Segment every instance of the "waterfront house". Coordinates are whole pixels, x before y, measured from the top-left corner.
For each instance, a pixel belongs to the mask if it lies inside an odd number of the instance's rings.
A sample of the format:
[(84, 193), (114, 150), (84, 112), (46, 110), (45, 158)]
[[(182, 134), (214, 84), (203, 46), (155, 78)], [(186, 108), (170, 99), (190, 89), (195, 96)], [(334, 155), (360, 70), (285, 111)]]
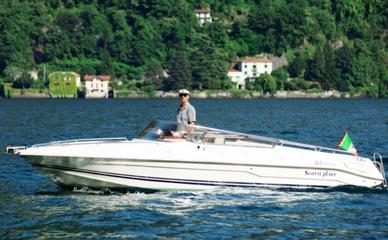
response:
[(107, 75), (101, 75), (95, 76), (97, 75), (84, 75), (85, 85), (86, 94), (85, 92), (85, 98), (108, 98), (109, 96), (109, 81), (111, 77)]
[(77, 96), (77, 88), (81, 86), (80, 83), (80, 76), (78, 73), (72, 72), (68, 72), (64, 71), (62, 72), (54, 72), (49, 75), (49, 92), (52, 97), (59, 98), (76, 98)]
[(207, 22), (211, 23), (212, 21), (211, 14), (211, 10), (207, 8), (200, 8), (202, 9), (197, 9), (195, 10), (195, 14), (199, 22), (200, 26)]
[(272, 70), (272, 60), (265, 58), (245, 57), (239, 61), (233, 68), (229, 69), (228, 73), (228, 77), (235, 83), (238, 89), (245, 89), (246, 81), (253, 81), (259, 77), (261, 73), (266, 73), (271, 74)]

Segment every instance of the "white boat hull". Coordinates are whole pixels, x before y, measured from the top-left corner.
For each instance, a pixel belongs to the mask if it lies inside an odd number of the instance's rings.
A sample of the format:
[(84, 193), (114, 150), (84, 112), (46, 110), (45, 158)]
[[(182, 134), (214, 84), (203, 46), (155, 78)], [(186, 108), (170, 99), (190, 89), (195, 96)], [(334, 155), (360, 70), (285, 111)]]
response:
[(188, 142), (159, 142), (135, 139), (131, 141), (114, 142), (110, 143), (88, 142), (59, 145), (53, 144), (33, 147), (17, 151), (20, 155), (58, 184), (65, 187), (80, 187), (122, 189), (148, 191), (204, 190), (216, 187), (261, 187), (265, 186), (302, 187), (332, 187), (346, 185), (353, 185), (365, 187), (374, 187), (382, 184), (384, 179), (382, 175), (369, 159), (348, 155), (314, 151), (307, 149), (297, 149), (285, 146), (257, 147), (228, 146), (212, 144)]

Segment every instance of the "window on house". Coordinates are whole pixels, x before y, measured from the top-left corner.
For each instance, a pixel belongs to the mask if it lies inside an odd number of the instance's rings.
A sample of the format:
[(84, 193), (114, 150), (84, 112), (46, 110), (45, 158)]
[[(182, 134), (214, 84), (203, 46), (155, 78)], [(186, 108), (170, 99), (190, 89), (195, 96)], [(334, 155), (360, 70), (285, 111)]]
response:
[(247, 72), (244, 72), (245, 75), (247, 75)]
[(253, 65), (253, 68), (256, 68), (256, 65)]
[(247, 65), (244, 65), (245, 68), (247, 68)]
[(256, 76), (256, 73), (253, 73), (253, 76)]
[(263, 67), (267, 68), (267, 65), (266, 65)]

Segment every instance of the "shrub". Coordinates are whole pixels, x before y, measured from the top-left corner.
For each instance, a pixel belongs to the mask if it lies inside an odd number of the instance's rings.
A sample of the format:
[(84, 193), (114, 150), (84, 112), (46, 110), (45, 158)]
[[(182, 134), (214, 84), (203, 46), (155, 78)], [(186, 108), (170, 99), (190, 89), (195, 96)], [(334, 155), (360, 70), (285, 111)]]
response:
[(268, 93), (273, 94), (276, 92), (277, 88), (276, 88), (277, 86), (276, 81), (274, 77), (268, 74), (264, 74), (266, 73), (260, 75), (259, 80), (261, 84), (264, 93), (270, 92)]
[(371, 85), (373, 86), (369, 86), (361, 88), (360, 90), (362, 94), (370, 97), (378, 97), (379, 93), (379, 90), (377, 85)]
[(24, 71), (23, 71), (20, 76), (17, 76), (14, 80), (12, 86), (14, 88), (20, 88), (18, 89), (26, 88), (30, 88), (33, 82), (33, 80), (28, 72)]

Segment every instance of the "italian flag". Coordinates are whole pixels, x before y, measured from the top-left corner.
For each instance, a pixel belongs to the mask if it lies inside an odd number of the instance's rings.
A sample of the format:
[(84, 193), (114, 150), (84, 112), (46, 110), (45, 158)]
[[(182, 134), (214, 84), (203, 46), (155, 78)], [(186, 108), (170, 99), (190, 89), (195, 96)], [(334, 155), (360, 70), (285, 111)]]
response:
[(349, 131), (347, 131), (344, 135), (340, 141), (337, 145), (337, 148), (340, 147), (346, 151), (347, 151), (353, 154), (353, 155), (357, 155), (357, 151), (353, 144), (353, 143), (349, 135)]

